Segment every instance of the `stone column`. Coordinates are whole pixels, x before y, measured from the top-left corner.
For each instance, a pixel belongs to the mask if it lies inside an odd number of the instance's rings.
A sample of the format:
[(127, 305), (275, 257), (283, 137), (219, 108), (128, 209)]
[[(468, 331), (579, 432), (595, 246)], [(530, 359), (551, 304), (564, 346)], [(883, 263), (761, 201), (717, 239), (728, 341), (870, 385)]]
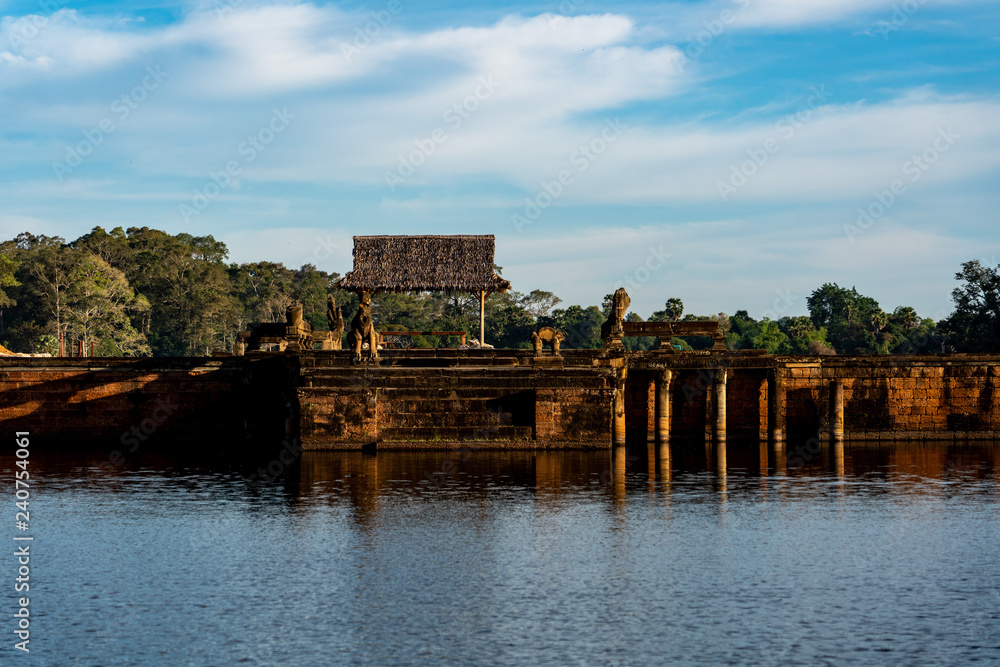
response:
[(672, 378), (672, 371), (668, 369), (660, 372), (656, 389), (656, 439), (658, 443), (664, 444), (669, 442), (670, 422), (670, 385)]
[(626, 369), (621, 369), (616, 376), (616, 386), (613, 407), (613, 444), (617, 446), (624, 446), (626, 441), (625, 397), (626, 385)]
[(838, 380), (832, 383), (831, 390), (831, 404), (830, 427), (831, 440), (835, 443), (842, 443), (844, 438), (844, 386), (842, 381)]
[(715, 416), (715, 426), (714, 431), (715, 441), (723, 446), (726, 442), (727, 400), (727, 380), (728, 373), (727, 369), (718, 369), (716, 373), (714, 385), (715, 394), (714, 398)]
[(772, 370), (768, 378), (768, 402), (770, 439), (777, 446), (783, 446), (785, 441), (785, 380), (777, 374), (777, 370)]

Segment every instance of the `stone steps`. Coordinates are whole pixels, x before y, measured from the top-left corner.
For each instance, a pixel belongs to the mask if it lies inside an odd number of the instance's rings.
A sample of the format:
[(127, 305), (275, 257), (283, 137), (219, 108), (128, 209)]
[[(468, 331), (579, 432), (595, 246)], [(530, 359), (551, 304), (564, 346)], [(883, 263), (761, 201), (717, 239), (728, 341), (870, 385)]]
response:
[(437, 440), (461, 442), (468, 441), (475, 441), (532, 440), (533, 428), (529, 426), (519, 426), (504, 425), (472, 429), (463, 427), (397, 427), (380, 429), (380, 440), (384, 442), (403, 441), (433, 441)]
[(514, 414), (507, 412), (495, 412), (483, 411), (479, 412), (461, 411), (419, 411), (415, 412), (398, 412), (384, 413), (379, 416), (379, 428), (409, 428), (413, 427), (434, 428), (475, 428), (514, 425)]

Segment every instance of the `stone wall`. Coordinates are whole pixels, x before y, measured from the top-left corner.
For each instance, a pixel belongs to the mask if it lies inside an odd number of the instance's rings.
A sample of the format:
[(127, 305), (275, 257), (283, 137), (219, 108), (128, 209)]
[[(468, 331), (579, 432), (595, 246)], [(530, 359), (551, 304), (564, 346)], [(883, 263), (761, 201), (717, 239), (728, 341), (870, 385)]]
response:
[(832, 357), (815, 364), (787, 363), (778, 371), (785, 373), (788, 398), (786, 418), (790, 432), (824, 431), (827, 427), (832, 382), (843, 382), (845, 435), (853, 439), (950, 437), (955, 438), (991, 439), (1000, 435), (1000, 405), (996, 392), (1000, 360), (994, 355), (950, 355), (927, 357)]
[(0, 430), (30, 432), (34, 438), (57, 445), (85, 441), (91, 444), (132, 447), (136, 442), (176, 441), (239, 441), (252, 434), (277, 435), (284, 432), (285, 415), (279, 411), (291, 404), (280, 400), (280, 391), (250, 391), (255, 381), (276, 388), (285, 381), (284, 365), (271, 359), (219, 358), (114, 358), (6, 358), (0, 360)]
[(774, 357), (755, 353), (602, 353), (595, 351), (565, 351), (561, 359), (518, 350), (476, 351), (417, 350), (386, 353), (380, 365), (350, 366), (350, 352), (257, 353), (243, 357), (162, 359), (0, 359), (0, 427), (70, 444), (83, 439), (115, 444), (131, 437), (175, 441), (241, 442), (249, 438), (275, 443), (299, 437), (308, 449), (358, 449), (368, 445), (399, 449), (449, 448), (458, 445), (482, 448), (604, 448), (613, 444), (616, 376), (625, 375), (623, 431), (630, 442), (647, 442), (657, 438), (660, 380), (670, 374), (667, 431), (670, 438), (718, 438), (717, 402), (722, 394), (726, 401), (725, 431), (730, 438), (755, 439), (829, 435), (836, 384), (842, 385), (845, 438), (850, 439), (921, 438), (948, 439), (995, 439), (1000, 433), (1000, 402), (997, 395), (1000, 355)]
[(497, 449), (552, 448), (602, 448), (610, 446), (612, 371), (589, 367), (534, 366), (529, 356), (483, 354), (404, 358), (400, 355), (385, 355), (382, 365), (346, 366), (346, 352), (304, 353), (298, 397), (301, 413), (301, 435), (304, 449), (356, 449), (377, 444), (380, 449), (472, 447)]

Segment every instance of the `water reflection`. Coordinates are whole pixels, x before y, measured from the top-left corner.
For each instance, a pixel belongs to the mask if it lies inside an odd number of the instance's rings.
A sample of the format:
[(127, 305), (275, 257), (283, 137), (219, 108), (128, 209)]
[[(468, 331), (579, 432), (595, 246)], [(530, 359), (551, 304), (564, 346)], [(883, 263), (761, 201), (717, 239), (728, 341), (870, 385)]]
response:
[[(1000, 597), (992, 583), (1000, 565), (1000, 452), (995, 444), (911, 443), (848, 443), (809, 450), (791, 440), (784, 449), (733, 440), (707, 449), (703, 441), (594, 451), (305, 452), (285, 474), (262, 485), (254, 475), (269, 458), (144, 453), (119, 467), (101, 466), (108, 452), (32, 453), (36, 480), (40, 585), (33, 603), (45, 612), (47, 644), (39, 644), (43, 664), (154, 664), (185, 646), (195, 664), (330, 664), (428, 664), (658, 664), (676, 662), (779, 664), (847, 662), (869, 664), (1000, 660), (996, 631)], [(0, 456), (5, 479), (12, 478), (14, 459)]]

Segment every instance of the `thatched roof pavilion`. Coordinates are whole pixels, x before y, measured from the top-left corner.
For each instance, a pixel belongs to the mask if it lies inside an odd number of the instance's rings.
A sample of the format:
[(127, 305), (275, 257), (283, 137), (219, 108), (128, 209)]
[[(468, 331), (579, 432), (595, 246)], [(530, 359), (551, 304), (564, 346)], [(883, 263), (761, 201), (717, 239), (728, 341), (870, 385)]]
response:
[(428, 235), (400, 236), (354, 236), (354, 268), (336, 284), (342, 289), (353, 291), (368, 290), (372, 295), (380, 291), (407, 292), (445, 290), (477, 293), (480, 297), (480, 341), (483, 342), (485, 297), (495, 292), (506, 291), (512, 285), (494, 272), (495, 237), (491, 235)]
[(477, 293), (484, 291), (490, 293), (510, 289), (510, 283), (494, 273), (495, 239), (493, 235), (454, 235), (388, 236), (354, 236), (354, 268), (337, 284), (340, 288), (353, 291), (367, 290), (372, 293), (380, 291), (407, 292), (445, 290)]

